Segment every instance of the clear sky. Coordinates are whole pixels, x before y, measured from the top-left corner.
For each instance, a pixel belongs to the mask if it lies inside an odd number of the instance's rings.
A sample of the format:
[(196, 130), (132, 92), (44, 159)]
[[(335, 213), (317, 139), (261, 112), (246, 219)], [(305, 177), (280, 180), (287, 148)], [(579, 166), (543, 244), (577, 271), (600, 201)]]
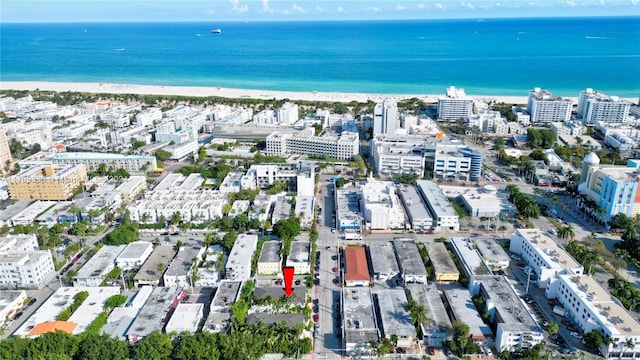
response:
[(209, 21), (214, 22), (237, 21), (327, 20), (376, 19), (441, 19), (464, 18), (519, 17), (579, 16), (612, 16), (631, 15), (640, 16), (640, 0), (457, 0), (308, 0), (196, 0), (62, 0), (0, 0), (0, 22), (79, 22), (148, 21), (162, 22), (173, 21)]

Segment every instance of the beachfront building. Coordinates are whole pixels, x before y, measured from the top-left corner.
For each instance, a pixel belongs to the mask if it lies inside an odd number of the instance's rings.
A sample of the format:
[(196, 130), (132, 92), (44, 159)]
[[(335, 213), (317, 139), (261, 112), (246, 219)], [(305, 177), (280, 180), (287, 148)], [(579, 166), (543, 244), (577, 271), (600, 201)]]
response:
[(373, 131), (373, 136), (380, 134), (393, 134), (399, 126), (399, 115), (396, 101), (392, 99), (384, 99), (382, 103), (377, 103), (374, 108)]
[(461, 118), (465, 119), (473, 114), (473, 98), (466, 95), (464, 89), (456, 88), (453, 85), (446, 89), (446, 96), (440, 96), (438, 99), (438, 119), (449, 121), (455, 121)]
[(593, 200), (598, 206), (605, 211), (600, 217), (606, 224), (616, 213), (622, 213), (630, 217), (640, 213), (640, 197), (638, 191), (638, 169), (640, 166), (640, 161), (636, 160), (629, 160), (626, 166), (600, 165), (600, 160), (595, 153), (591, 153), (584, 157), (578, 188), (578, 191), (589, 199)]
[(155, 170), (157, 167), (157, 161), (155, 156), (127, 155), (112, 153), (82, 152), (62, 152), (54, 155), (52, 159), (54, 164), (73, 165), (84, 165), (88, 171), (98, 171), (102, 165), (108, 170), (124, 169), (131, 173), (142, 173)]
[(606, 359), (634, 359), (640, 357), (640, 324), (637, 319), (624, 308), (618, 299), (614, 297), (593, 277), (584, 275), (559, 274), (554, 282), (548, 285), (545, 292), (547, 298), (555, 298), (565, 310), (567, 318), (571, 319), (582, 333), (587, 333), (593, 330), (598, 331), (606, 341), (598, 347), (600, 352)]
[(69, 199), (77, 188), (87, 181), (87, 173), (84, 165), (44, 165), (29, 168), (7, 178), (7, 183), (11, 199), (16, 200), (65, 200)]
[(360, 193), (361, 208), (363, 213), (366, 229), (371, 230), (405, 229), (405, 214), (396, 192), (395, 185), (389, 181), (380, 181), (370, 177), (367, 182), (359, 187)]
[(293, 154), (317, 156), (327, 156), (336, 159), (349, 160), (355, 155), (359, 153), (359, 136), (357, 133), (343, 132), (338, 136), (315, 136), (314, 128), (307, 128), (296, 134), (284, 134), (277, 132), (270, 134), (266, 140), (266, 154), (269, 156), (279, 156), (284, 157)]
[(626, 122), (631, 106), (630, 102), (623, 100), (616, 96), (609, 96), (602, 92), (588, 88), (580, 93), (577, 109), (577, 116), (582, 119), (583, 124), (589, 126), (595, 126), (598, 122), (611, 123), (613, 124)]
[(519, 254), (523, 262), (529, 266), (531, 270), (531, 279), (541, 288), (545, 288), (549, 283), (554, 282), (557, 274), (564, 274), (579, 275), (584, 273), (584, 268), (568, 253), (556, 242), (551, 238), (541, 229), (515, 229), (510, 241), (509, 251)]
[(139, 126), (152, 126), (156, 123), (160, 122), (162, 119), (162, 112), (160, 108), (154, 107), (149, 107), (137, 113), (135, 117), (135, 124)]
[(13, 288), (40, 288), (55, 272), (54, 266), (51, 254), (49, 251), (39, 249), (36, 236), (32, 234), (26, 235), (10, 235), (0, 238), (0, 275), (0, 287), (12, 289)]
[(541, 88), (536, 88), (529, 92), (527, 111), (529, 112), (532, 124), (533, 123), (565, 122), (570, 120), (573, 104), (571, 100), (555, 96), (547, 90), (541, 90)]

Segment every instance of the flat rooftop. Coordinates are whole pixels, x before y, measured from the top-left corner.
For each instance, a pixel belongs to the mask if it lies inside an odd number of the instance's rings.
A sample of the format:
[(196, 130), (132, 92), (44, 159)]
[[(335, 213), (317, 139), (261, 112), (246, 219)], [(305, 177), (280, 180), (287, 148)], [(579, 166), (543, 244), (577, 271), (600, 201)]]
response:
[(485, 276), (475, 276), (473, 280), (482, 285), (483, 294), (487, 299), (487, 304), (490, 300), (498, 314), (499, 312), (503, 329), (514, 331), (533, 331), (540, 332), (542, 331), (527, 309), (523, 304), (518, 295), (512, 287), (505, 276), (483, 275)]
[[(17, 336), (27, 336), (32, 329), (39, 324), (47, 322), (56, 321), (56, 317), (73, 303), (73, 297), (77, 294), (83, 291), (87, 291), (90, 295), (76, 311), (68, 321), (77, 324), (73, 332), (75, 334), (85, 330), (88, 325), (93, 321), (102, 310), (102, 306), (108, 297), (120, 293), (120, 287), (81, 287), (62, 287), (57, 289), (13, 334)], [(99, 310), (95, 309), (99, 306)]]
[(404, 289), (378, 289), (375, 293), (378, 302), (382, 323), (384, 336), (387, 337), (394, 335), (401, 337), (415, 337), (417, 334), (410, 314), (406, 311), (405, 307), (407, 303), (407, 298)]
[(361, 219), (359, 207), (357, 191), (353, 189), (336, 189), (335, 194), (336, 202), (335, 206), (336, 210), (337, 226), (341, 229), (359, 229), (361, 224), (360, 223)]
[(360, 344), (379, 340), (378, 331), (374, 319), (374, 313), (372, 297), (370, 289), (365, 287), (358, 287), (354, 288), (347, 288), (343, 289), (343, 314), (344, 318), (343, 327), (345, 334), (346, 342)]
[(171, 330), (166, 332), (179, 331), (188, 331), (192, 333), (196, 332), (199, 326), (199, 323), (203, 315), (204, 304), (200, 303), (179, 303), (176, 307), (171, 317), (166, 326), (166, 328)]
[(281, 252), (282, 242), (278, 241), (265, 241), (263, 243), (260, 255), (258, 262), (261, 263), (272, 263), (281, 261), (281, 257), (280, 252)]
[(198, 258), (200, 253), (203, 252), (203, 248), (198, 246), (194, 247), (188, 246), (182, 246), (179, 250), (171, 263), (165, 272), (164, 276), (179, 276), (183, 275), (188, 274), (193, 267)]
[(162, 323), (166, 318), (167, 313), (170, 312), (174, 301), (183, 291), (177, 287), (156, 287), (149, 298), (140, 310), (138, 315), (127, 332), (126, 335), (130, 341), (136, 341), (145, 336), (149, 335), (154, 331), (162, 329), (164, 324)]
[(293, 241), (291, 245), (291, 249), (290, 254), (287, 258), (287, 264), (291, 262), (300, 263), (298, 262), (309, 263), (309, 257), (311, 246), (310, 241)]
[(436, 273), (459, 273), (459, 272), (444, 243), (436, 242), (428, 244), (427, 249), (429, 257)]
[(0, 222), (7, 222), (11, 220), (14, 216), (18, 214), (34, 202), (30, 200), (20, 200), (14, 203), (13, 203), (0, 211)]
[[(144, 263), (134, 278), (135, 283), (142, 281), (143, 282), (159, 282), (166, 268), (174, 257), (176, 253), (172, 245), (160, 245), (155, 247), (152, 253)], [(163, 264), (161, 270), (158, 270), (158, 264)]]
[(438, 290), (435, 285), (415, 284), (407, 284), (406, 287), (414, 301), (422, 305), (426, 308), (428, 316), (428, 321), (426, 325), (426, 329), (434, 329), (436, 328), (443, 331), (451, 331), (453, 328), (452, 324)]
[(457, 212), (456, 212), (446, 196), (439, 187), (438, 184), (433, 181), (427, 180), (418, 180), (417, 182), (419, 190), (422, 194), (422, 198), (427, 200), (428, 204), (427, 205), (432, 212), (436, 219), (446, 217), (458, 217)]
[(424, 276), (428, 276), (425, 265), (418, 250), (416, 243), (412, 240), (394, 240), (394, 245), (401, 270), (404, 275)]
[(450, 240), (452, 245), (460, 259), (468, 274), (472, 276), (479, 275), (487, 275), (491, 274), (489, 270), (484, 263), (479, 253), (473, 248), (473, 242), (469, 238), (463, 237), (451, 237)]
[(255, 325), (261, 322), (268, 326), (279, 323), (283, 322), (288, 329), (294, 329), (297, 324), (304, 322), (304, 314), (280, 314), (258, 313), (252, 313), (247, 316), (246, 322), (249, 324)]
[(115, 260), (125, 248), (126, 245), (113, 246), (105, 245), (99, 249), (97, 253), (92, 256), (80, 269), (74, 279), (98, 278), (105, 275), (109, 268), (113, 269)]
[(487, 263), (495, 263), (510, 262), (510, 257), (504, 249), (497, 242), (494, 238), (487, 237), (483, 236), (478, 236), (473, 239), (478, 250)]
[(392, 242), (387, 242), (381, 243), (373, 242), (368, 244), (368, 246), (374, 274), (387, 275), (394, 276), (400, 273), (400, 271), (393, 246)]
[(531, 244), (531, 245), (545, 261), (549, 264), (551, 268), (578, 268), (582, 266), (541, 229), (516, 229), (514, 235), (520, 236)]
[(61, 153), (56, 153), (53, 157), (53, 161), (86, 160), (102, 161), (123, 160), (147, 160), (156, 159), (152, 156), (130, 155), (126, 155), (115, 153), (84, 152), (63, 152)]
[(415, 187), (411, 186), (406, 186), (399, 188), (398, 194), (404, 205), (404, 207), (413, 225), (427, 225), (433, 221), (432, 217), (422, 200)]
[(148, 248), (153, 246), (152, 243), (145, 241), (136, 241), (126, 245), (126, 248), (122, 251), (118, 257), (120, 259), (137, 259), (141, 257)]
[(58, 202), (52, 201), (46, 201), (38, 200), (11, 218), (14, 223), (30, 223), (34, 221), (38, 216), (54, 206)]
[(26, 297), (26, 294), (24, 290), (2, 290), (4, 291), (0, 291), (0, 310), (5, 308), (12, 304), (18, 298), (23, 295)]
[(557, 275), (560, 280), (566, 287), (570, 288), (572, 292), (580, 302), (584, 303), (595, 316), (600, 325), (609, 329), (612, 333), (612, 337), (625, 336), (636, 336), (640, 335), (640, 323), (621, 305), (619, 301), (615, 298), (592, 277), (583, 275)]
[(475, 339), (483, 339), (494, 335), (488, 325), (485, 324), (477, 310), (467, 289), (450, 289), (444, 291), (445, 296), (449, 304), (455, 320), (461, 321), (467, 324), (470, 329), (470, 335)]
[(236, 302), (239, 296), (242, 286), (242, 282), (238, 281), (222, 280), (218, 287), (211, 303), (211, 312), (220, 311), (223, 307), (225, 309)]

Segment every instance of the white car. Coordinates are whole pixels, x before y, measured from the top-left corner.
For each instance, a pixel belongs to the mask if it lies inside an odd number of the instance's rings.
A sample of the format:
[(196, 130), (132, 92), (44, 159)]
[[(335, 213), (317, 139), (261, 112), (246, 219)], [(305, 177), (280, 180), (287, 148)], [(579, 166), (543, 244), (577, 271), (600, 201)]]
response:
[(575, 338), (579, 339), (583, 337), (578, 333), (576, 332), (571, 332), (570, 335)]
[(491, 356), (493, 356), (493, 353), (491, 349), (487, 347), (485, 350), (486, 350), (486, 355), (490, 357)]

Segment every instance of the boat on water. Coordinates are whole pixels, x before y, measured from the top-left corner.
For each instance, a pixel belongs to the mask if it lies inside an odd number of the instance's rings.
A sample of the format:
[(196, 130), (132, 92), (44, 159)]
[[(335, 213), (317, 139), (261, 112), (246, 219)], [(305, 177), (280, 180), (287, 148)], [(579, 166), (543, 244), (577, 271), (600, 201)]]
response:
[(221, 29), (214, 29), (210, 31), (213, 33), (220, 34), (222, 32)]

